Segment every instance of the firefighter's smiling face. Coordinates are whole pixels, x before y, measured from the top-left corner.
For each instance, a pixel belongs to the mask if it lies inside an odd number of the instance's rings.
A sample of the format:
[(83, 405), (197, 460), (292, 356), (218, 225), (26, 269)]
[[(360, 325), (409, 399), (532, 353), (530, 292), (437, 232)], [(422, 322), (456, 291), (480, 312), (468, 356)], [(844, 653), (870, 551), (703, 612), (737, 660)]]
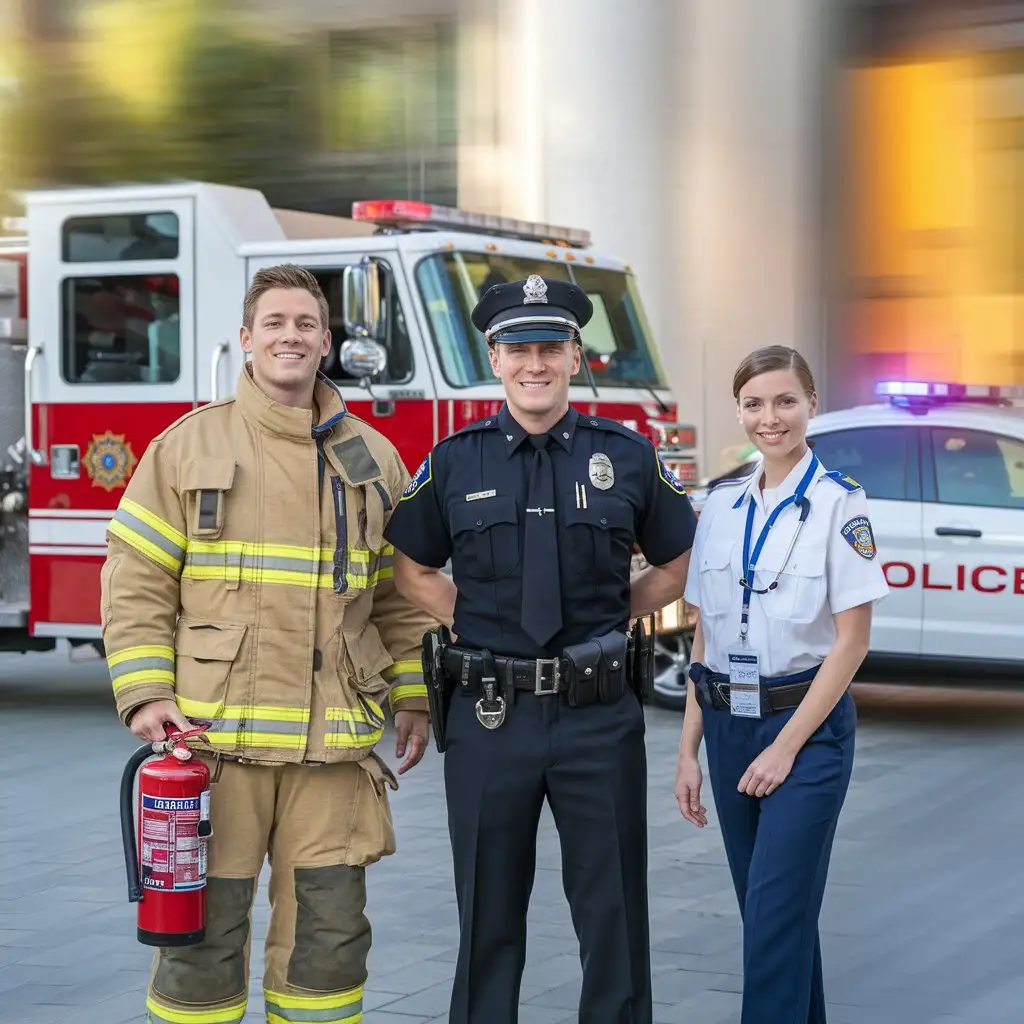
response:
[(322, 320), (317, 298), (303, 288), (271, 288), (260, 297), (255, 307), (251, 328), (241, 327), (241, 344), (244, 351), (251, 354), (254, 381), (272, 399), (288, 405), (305, 405), (311, 403), (313, 386), (321, 358), (330, 351), (331, 335)]

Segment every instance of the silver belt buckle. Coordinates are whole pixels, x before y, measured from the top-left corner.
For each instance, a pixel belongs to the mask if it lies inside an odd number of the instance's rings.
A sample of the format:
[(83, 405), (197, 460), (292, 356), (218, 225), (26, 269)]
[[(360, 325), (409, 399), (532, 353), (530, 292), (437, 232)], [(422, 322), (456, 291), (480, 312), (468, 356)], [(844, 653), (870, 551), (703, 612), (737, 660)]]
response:
[[(559, 659), (540, 659), (536, 660), (534, 695), (554, 695), (560, 692), (560, 666)], [(550, 688), (545, 687), (544, 672), (544, 666), (551, 666), (551, 684)]]

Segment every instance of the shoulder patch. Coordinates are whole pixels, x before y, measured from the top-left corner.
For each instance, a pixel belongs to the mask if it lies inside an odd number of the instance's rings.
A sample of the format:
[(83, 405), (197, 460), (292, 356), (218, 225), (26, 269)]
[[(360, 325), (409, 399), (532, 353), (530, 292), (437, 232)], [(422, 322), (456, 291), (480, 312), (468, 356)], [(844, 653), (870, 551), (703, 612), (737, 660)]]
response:
[(426, 483), (430, 482), (432, 475), (432, 456), (428, 454), (416, 471), (405, 490), (401, 500), (405, 500), (415, 495)]
[(830, 471), (823, 474), (848, 491), (854, 491), (862, 489), (861, 485), (851, 477), (839, 471)]
[(580, 428), (610, 431), (626, 437), (635, 442), (645, 444), (651, 444), (650, 439), (619, 422), (605, 417), (591, 416), (580, 413), (577, 420), (577, 427)]
[(870, 560), (875, 558), (877, 551), (870, 522), (866, 516), (857, 516), (847, 521), (841, 529), (841, 535), (857, 553), (866, 559)]
[(672, 470), (666, 465), (662, 456), (660, 453), (656, 453), (659, 476), (662, 481), (678, 494), (685, 495), (686, 491), (683, 484)]

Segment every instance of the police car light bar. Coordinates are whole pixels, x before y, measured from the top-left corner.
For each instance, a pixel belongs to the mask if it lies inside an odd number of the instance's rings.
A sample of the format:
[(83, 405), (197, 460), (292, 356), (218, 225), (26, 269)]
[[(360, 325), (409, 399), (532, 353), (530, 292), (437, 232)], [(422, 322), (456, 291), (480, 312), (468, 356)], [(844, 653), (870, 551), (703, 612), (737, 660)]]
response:
[(384, 227), (412, 228), (417, 227), (444, 228), (476, 232), (575, 247), (588, 247), (592, 243), (589, 231), (476, 213), (425, 202), (410, 200), (370, 200), (353, 202), (352, 219), (374, 223)]
[(915, 401), (927, 403), (952, 402), (973, 402), (997, 404), (1024, 399), (1024, 386), (998, 386), (944, 382), (906, 381), (884, 381), (876, 383), (875, 395), (888, 398), (894, 403), (904, 404)]

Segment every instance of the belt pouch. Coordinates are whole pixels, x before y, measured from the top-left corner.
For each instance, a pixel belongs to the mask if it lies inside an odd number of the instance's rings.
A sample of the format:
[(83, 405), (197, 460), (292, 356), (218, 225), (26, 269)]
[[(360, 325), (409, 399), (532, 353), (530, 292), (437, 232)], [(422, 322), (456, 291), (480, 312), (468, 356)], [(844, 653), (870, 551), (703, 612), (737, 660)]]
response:
[(599, 698), (599, 680), (602, 663), (602, 648), (596, 639), (564, 648), (563, 656), (569, 664), (569, 684), (566, 692), (568, 704), (572, 707), (583, 707), (595, 703)]
[(627, 683), (627, 648), (628, 638), (624, 633), (613, 631), (595, 639), (595, 643), (601, 648), (601, 662), (598, 674), (598, 699), (603, 703), (615, 703), (621, 699), (625, 691)]

